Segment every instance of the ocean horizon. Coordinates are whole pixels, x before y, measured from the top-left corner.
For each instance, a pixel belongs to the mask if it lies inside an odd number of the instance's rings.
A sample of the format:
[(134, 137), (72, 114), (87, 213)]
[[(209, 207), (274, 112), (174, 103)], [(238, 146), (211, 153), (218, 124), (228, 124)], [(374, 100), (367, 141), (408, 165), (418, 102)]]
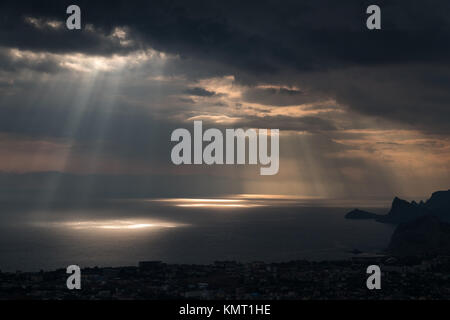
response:
[(74, 264), (83, 267), (113, 267), (137, 265), (139, 261), (156, 260), (168, 263), (191, 264), (208, 264), (215, 261), (232, 260), (243, 262), (257, 261), (278, 262), (297, 260), (329, 260), (346, 259), (352, 256), (351, 251), (356, 249), (363, 252), (376, 253), (382, 252), (388, 245), (394, 226), (369, 220), (349, 220), (344, 218), (345, 214), (356, 207), (369, 209), (373, 212), (382, 214), (387, 213), (390, 203), (388, 199), (352, 200), (246, 195), (210, 198), (119, 199), (90, 204), (56, 204), (45, 206), (23, 208), (19, 205), (4, 205), (2, 209), (0, 233), (0, 270), (4, 272), (53, 270)]

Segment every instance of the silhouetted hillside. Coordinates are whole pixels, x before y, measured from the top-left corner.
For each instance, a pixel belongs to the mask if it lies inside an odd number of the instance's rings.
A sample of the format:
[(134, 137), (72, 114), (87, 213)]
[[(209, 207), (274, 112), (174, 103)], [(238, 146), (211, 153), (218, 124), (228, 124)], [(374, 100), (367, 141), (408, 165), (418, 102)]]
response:
[(410, 202), (401, 199), (397, 197), (394, 198), (391, 208), (387, 215), (379, 215), (357, 209), (350, 212), (346, 215), (346, 219), (374, 219), (378, 222), (399, 224), (415, 220), (420, 217), (428, 215), (433, 215), (445, 221), (450, 221), (450, 190), (445, 191), (440, 191), (434, 192), (430, 198), (425, 202), (422, 201), (418, 203), (414, 201)]
[(440, 255), (446, 255), (450, 254), (450, 224), (440, 221), (440, 219), (432, 215), (425, 215), (415, 220), (398, 225), (392, 236), (389, 246), (387, 250), (390, 254), (402, 256), (417, 256)]
[(362, 210), (356, 209), (355, 209), (346, 214), (346, 218), (349, 219), (376, 219), (382, 216), (377, 214), (376, 214)]

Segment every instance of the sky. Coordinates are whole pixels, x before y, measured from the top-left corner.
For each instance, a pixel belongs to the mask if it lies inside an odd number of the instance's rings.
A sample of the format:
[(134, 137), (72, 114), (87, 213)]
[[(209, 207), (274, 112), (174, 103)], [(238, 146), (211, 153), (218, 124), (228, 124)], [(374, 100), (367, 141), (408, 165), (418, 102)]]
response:
[[(424, 197), (437, 190), (447, 190), (450, 186), (450, 4), (447, 0), (419, 1), (189, 1), (16, 1), (2, 0), (0, 6), (0, 200), (40, 198), (47, 201), (88, 198), (210, 196), (232, 194), (274, 194), (329, 198)], [(175, 166), (171, 161), (171, 132), (178, 127), (193, 130), (194, 120), (202, 120), (204, 128), (263, 128), (280, 130), (280, 169), (276, 176), (260, 176), (258, 166), (223, 166), (217, 165)], [(375, 3), (381, 7), (382, 30), (366, 29), (366, 6)], [(75, 3), (81, 8), (82, 30), (68, 30), (66, 8)]]

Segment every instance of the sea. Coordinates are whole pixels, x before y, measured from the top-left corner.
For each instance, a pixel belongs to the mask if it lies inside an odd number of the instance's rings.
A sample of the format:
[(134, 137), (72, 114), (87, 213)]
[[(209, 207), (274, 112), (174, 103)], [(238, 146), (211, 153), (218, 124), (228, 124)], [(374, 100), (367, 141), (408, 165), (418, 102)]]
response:
[(0, 270), (4, 272), (53, 270), (73, 265), (84, 267), (105, 267), (136, 266), (141, 261), (158, 261), (181, 264), (208, 264), (217, 261), (231, 260), (242, 262), (262, 261), (267, 262), (285, 262), (293, 260), (335, 260), (352, 258), (357, 251), (369, 254), (380, 254), (386, 248), (395, 227), (370, 220), (347, 220), (344, 215), (354, 207), (382, 214), (387, 212), (390, 205), (390, 200), (346, 200), (246, 195), (211, 198), (131, 199), (114, 199), (81, 204), (57, 203), (41, 205), (13, 204), (0, 204)]

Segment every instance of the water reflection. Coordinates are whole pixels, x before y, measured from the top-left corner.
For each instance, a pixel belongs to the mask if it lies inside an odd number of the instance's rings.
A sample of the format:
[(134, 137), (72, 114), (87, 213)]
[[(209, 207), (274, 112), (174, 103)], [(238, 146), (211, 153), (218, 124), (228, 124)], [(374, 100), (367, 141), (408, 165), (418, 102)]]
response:
[(267, 205), (256, 201), (251, 201), (244, 199), (232, 199), (218, 198), (216, 199), (212, 198), (208, 199), (204, 198), (173, 198), (171, 199), (158, 199), (154, 201), (165, 203), (169, 203), (174, 206), (178, 207), (193, 208), (245, 208), (260, 207)]
[(50, 227), (65, 228), (73, 230), (93, 230), (97, 229), (104, 230), (115, 230), (119, 231), (124, 230), (138, 230), (157, 229), (174, 228), (183, 226), (187, 226), (184, 224), (145, 219), (137, 220), (132, 219), (126, 220), (120, 219), (122, 220), (95, 220), (73, 221), (68, 221), (45, 223), (36, 223), (35, 225), (39, 226)]
[(306, 197), (291, 195), (248, 194), (239, 194), (218, 198), (181, 198), (159, 199), (146, 199), (145, 201), (157, 206), (161, 205), (165, 206), (187, 208), (229, 208), (227, 209), (240, 208), (269, 207), (284, 207), (288, 206), (293, 207), (335, 207), (350, 208), (354, 207), (365, 208), (384, 208), (390, 205), (390, 199), (326, 199), (319, 197)]

